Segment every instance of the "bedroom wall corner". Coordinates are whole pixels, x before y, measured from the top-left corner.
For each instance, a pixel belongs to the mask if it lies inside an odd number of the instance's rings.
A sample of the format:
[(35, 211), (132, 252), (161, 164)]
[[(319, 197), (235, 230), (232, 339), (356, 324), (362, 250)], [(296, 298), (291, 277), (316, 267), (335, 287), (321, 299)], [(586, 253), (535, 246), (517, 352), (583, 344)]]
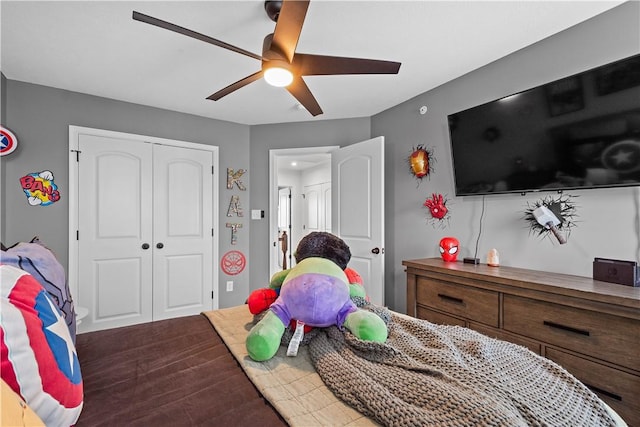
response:
[[(68, 217), (69, 165), (68, 146), (70, 125), (218, 146), (219, 150), (218, 190), (219, 222), (214, 228), (219, 237), (218, 256), (232, 249), (249, 252), (250, 222), (245, 218), (241, 237), (236, 245), (231, 245), (229, 231), (225, 226), (230, 191), (226, 187), (226, 167), (247, 169), (249, 165), (249, 126), (109, 99), (105, 98), (7, 79), (3, 97), (6, 96), (5, 123), (20, 139), (19, 149), (3, 160), (2, 193), (2, 212), (5, 225), (3, 243), (11, 244), (29, 239), (36, 235), (53, 251), (68, 272)], [(51, 169), (61, 194), (60, 200), (47, 207), (29, 206), (18, 181), (24, 174)], [(243, 303), (246, 296), (234, 291), (229, 293), (225, 291), (226, 277), (220, 270), (220, 258), (211, 261), (218, 276), (219, 308)], [(248, 264), (243, 272), (233, 278), (237, 288), (248, 287), (249, 269)], [(251, 186), (243, 191), (241, 202), (244, 208), (250, 205)]]

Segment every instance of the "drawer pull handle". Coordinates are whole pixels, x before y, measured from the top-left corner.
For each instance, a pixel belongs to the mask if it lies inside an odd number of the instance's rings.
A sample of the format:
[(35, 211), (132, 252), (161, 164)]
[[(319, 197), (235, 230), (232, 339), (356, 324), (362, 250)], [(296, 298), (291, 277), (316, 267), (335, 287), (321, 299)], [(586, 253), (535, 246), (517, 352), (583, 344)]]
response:
[(443, 300), (454, 303), (459, 304), (463, 304), (464, 302), (464, 300), (459, 298), (453, 297), (444, 294), (440, 294), (440, 293), (436, 295)]
[(587, 383), (584, 383), (586, 387), (590, 389), (594, 392), (608, 397), (618, 401), (623, 401), (622, 397), (616, 394), (607, 391)]
[(582, 335), (589, 336), (590, 332), (587, 330), (583, 330), (564, 325), (549, 321), (544, 320), (543, 323), (544, 325), (555, 328), (575, 333)]

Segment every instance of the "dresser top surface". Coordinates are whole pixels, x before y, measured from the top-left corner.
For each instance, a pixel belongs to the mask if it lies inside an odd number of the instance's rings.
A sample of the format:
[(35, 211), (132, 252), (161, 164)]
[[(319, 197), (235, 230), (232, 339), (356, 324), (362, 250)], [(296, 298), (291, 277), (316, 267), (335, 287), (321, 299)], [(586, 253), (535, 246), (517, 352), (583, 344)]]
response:
[(446, 262), (439, 258), (422, 258), (424, 259), (405, 260), (401, 263), (408, 268), (433, 272), (487, 282), (489, 280), (497, 284), (577, 297), (592, 298), (606, 302), (625, 306), (640, 309), (640, 288), (594, 280), (588, 277), (548, 272), (505, 266), (492, 267), (486, 264), (468, 264), (461, 261), (453, 262)]

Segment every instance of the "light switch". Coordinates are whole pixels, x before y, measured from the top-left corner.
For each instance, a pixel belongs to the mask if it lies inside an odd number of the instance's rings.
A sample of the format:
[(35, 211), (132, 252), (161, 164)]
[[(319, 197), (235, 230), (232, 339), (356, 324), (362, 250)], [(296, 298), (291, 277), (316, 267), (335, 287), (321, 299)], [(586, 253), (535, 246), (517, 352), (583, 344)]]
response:
[(259, 220), (263, 217), (262, 215), (262, 211), (258, 209), (252, 209), (251, 212), (251, 219), (254, 220)]

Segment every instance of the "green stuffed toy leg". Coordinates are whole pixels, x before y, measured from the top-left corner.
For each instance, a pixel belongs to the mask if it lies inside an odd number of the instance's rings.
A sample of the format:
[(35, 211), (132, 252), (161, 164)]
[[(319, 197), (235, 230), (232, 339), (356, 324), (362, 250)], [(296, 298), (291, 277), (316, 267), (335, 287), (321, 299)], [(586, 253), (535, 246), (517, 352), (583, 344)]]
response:
[(362, 310), (358, 310), (348, 315), (343, 325), (359, 338), (366, 341), (385, 342), (388, 334), (386, 325), (382, 319), (374, 313)]
[(285, 330), (285, 326), (275, 313), (268, 311), (264, 317), (252, 328), (246, 339), (246, 347), (250, 357), (256, 361), (263, 361), (271, 359), (275, 354), (279, 348), (282, 336)]

